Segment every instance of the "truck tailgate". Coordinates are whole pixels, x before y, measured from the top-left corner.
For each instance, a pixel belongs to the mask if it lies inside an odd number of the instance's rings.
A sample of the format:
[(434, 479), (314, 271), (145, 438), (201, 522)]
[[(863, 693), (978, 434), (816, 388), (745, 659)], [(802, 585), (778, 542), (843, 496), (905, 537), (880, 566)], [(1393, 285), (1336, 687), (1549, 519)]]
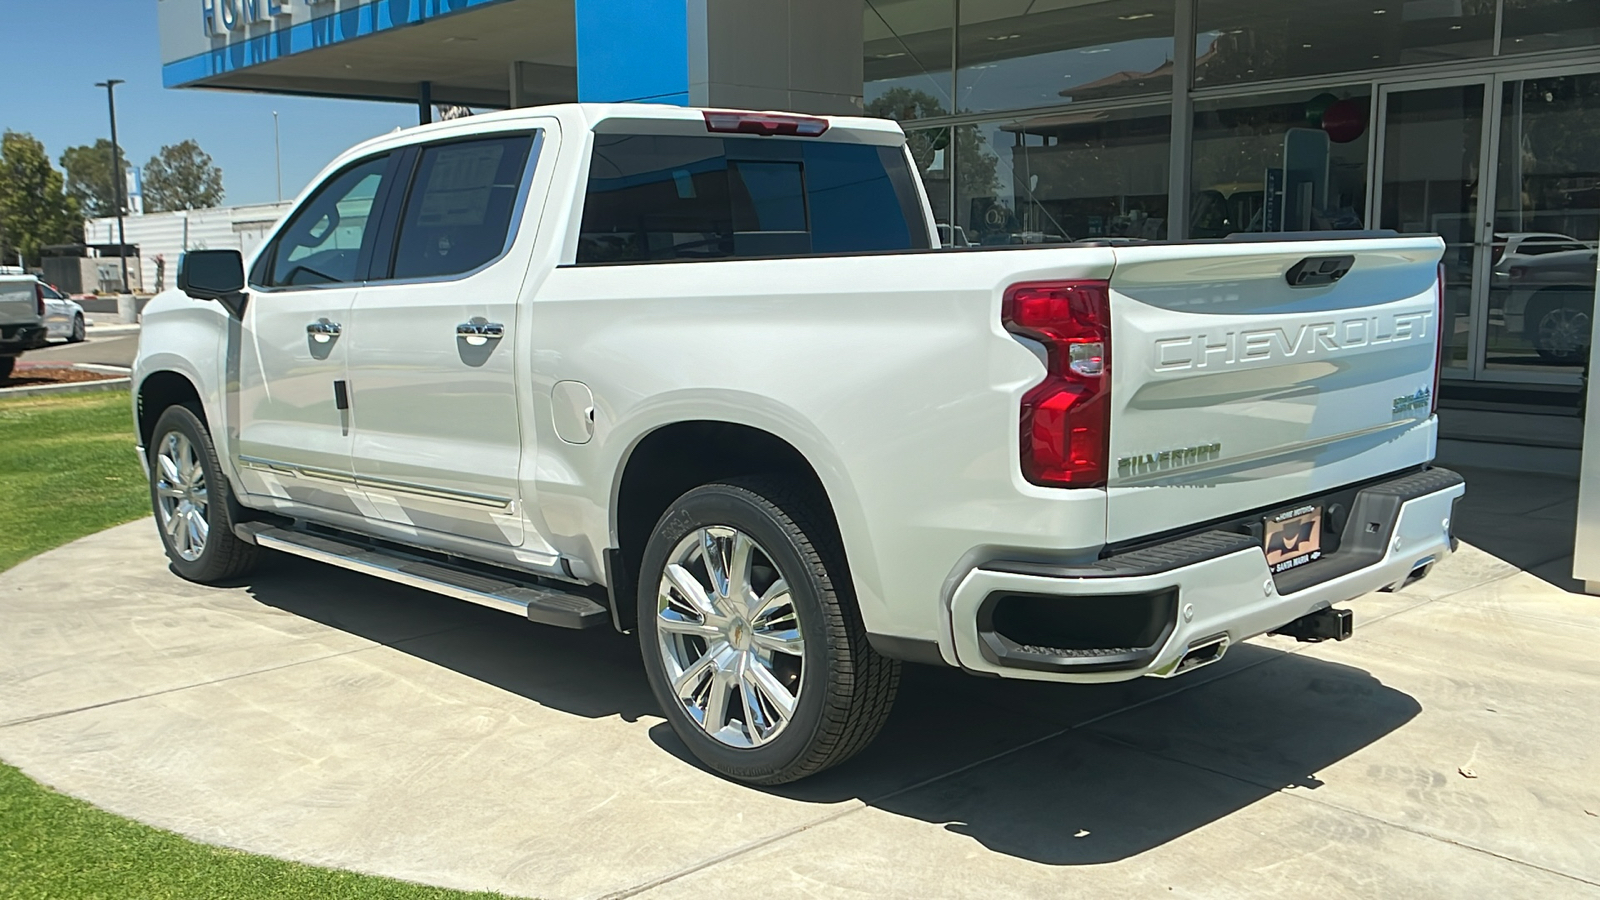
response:
[(35, 282), (32, 278), (0, 276), (0, 325), (36, 324), (40, 322)]
[[(1443, 244), (1436, 238), (1381, 237), (1355, 240), (1234, 242), (1118, 247), (1112, 280), (1112, 403), (1107, 526), (1109, 543), (1128, 541), (1279, 504), (1426, 462), (1433, 456), (1436, 430), (1431, 415), (1439, 324), (1436, 278)], [(1343, 277), (1311, 276), (1300, 286), (1290, 286), (1294, 269), (1347, 268)]]

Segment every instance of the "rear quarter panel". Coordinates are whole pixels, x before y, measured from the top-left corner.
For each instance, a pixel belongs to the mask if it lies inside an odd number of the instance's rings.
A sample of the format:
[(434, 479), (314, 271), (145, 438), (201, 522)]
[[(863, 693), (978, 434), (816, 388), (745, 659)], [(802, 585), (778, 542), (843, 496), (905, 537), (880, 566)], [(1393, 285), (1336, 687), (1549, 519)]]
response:
[[(936, 640), (949, 619), (939, 613), (963, 561), (989, 546), (1032, 547), (1048, 558), (1092, 556), (1104, 540), (1104, 492), (1043, 490), (1021, 480), (1018, 463), (1018, 400), (1044, 373), (1039, 359), (1000, 328), (999, 307), (1003, 288), (1022, 278), (1107, 277), (1112, 258), (1108, 249), (1082, 248), (1020, 253), (941, 253), (558, 268), (534, 299), (533, 389), (541, 430), (535, 466), (540, 507), (557, 548), (594, 559), (602, 548), (617, 545), (610, 495), (632, 449), (648, 433), (672, 422), (710, 420), (757, 427), (787, 441), (809, 460), (827, 490), (843, 536), (864, 618), (879, 633)], [(564, 444), (550, 433), (550, 390), (561, 379), (588, 383), (596, 400), (596, 438), (583, 446)]]

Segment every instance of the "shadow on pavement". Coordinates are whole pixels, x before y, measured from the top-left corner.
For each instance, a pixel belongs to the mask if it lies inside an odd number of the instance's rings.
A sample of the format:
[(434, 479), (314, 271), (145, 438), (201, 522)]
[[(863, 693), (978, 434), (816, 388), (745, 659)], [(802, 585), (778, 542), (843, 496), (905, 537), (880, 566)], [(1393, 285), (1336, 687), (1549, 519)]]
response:
[[(1173, 681), (1144, 680), (1110, 685), (1062, 685), (982, 679), (939, 668), (907, 665), (892, 718), (875, 743), (853, 761), (796, 784), (766, 790), (780, 797), (822, 804), (856, 799), (884, 811), (942, 825), (996, 852), (1049, 865), (1092, 865), (1136, 856), (1237, 811), (1286, 787), (1316, 790), (1319, 772), (1404, 725), (1420, 711), (1419, 703), (1361, 670), (1247, 643), (1210, 668)], [(551, 708), (591, 719), (615, 715), (629, 721), (658, 716), (633, 639), (604, 629), (576, 632), (531, 625), (501, 613), (277, 554), (247, 588), (257, 601), (375, 641)], [(664, 721), (647, 732), (657, 746), (689, 765), (699, 766)]]
[(552, 708), (587, 718), (618, 716), (629, 722), (659, 712), (641, 664), (635, 641), (608, 628), (573, 631), (535, 625), (515, 616), (275, 552), (244, 586), (256, 601), (390, 647)]
[[(1422, 710), (1415, 699), (1354, 668), (1259, 646), (1241, 645), (1230, 654), (1233, 677), (1212, 677), (1192, 691), (1182, 681), (1143, 680), (1119, 685), (1062, 685), (989, 680), (922, 666), (909, 666), (891, 721), (874, 744), (854, 761), (805, 781), (769, 790), (796, 799), (826, 803), (856, 798), (878, 809), (936, 824), (970, 837), (992, 851), (1048, 865), (1086, 865), (1112, 862), (1138, 855), (1227, 816), (1284, 788), (1318, 789), (1318, 773), (1402, 726)], [(687, 749), (664, 723), (650, 730), (657, 744), (688, 761)], [(1227, 766), (1203, 757), (1221, 754)]]
[(1563, 476), (1458, 467), (1467, 480), (1467, 493), (1456, 506), (1454, 532), (1459, 538), (1488, 553), (1569, 592), (1582, 592), (1582, 584), (1572, 577), (1576, 529), (1578, 480)]

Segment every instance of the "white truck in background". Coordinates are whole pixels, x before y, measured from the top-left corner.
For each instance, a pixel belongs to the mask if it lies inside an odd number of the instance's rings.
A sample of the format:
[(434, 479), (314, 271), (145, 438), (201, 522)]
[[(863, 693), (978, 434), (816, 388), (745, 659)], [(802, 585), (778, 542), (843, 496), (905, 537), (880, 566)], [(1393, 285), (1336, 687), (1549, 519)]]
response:
[(735, 780), (791, 782), (844, 760), (867, 744), (886, 720), (904, 660), (1008, 678), (1087, 683), (1179, 675), (1216, 661), (1236, 643), (1272, 630), (1311, 640), (1349, 637), (1351, 616), (1334, 605), (1424, 574), (1452, 550), (1451, 516), (1463, 479), (1434, 466), (1442, 241), (1380, 233), (1266, 236), (1245, 240), (943, 249), (900, 129), (894, 122), (624, 104), (529, 108), (407, 130), (356, 146), (322, 174), (248, 264), (236, 251), (191, 251), (172, 290), (146, 307), (134, 380), (135, 423), (165, 550), (178, 574), (205, 583), (240, 577), (270, 548), (570, 628), (607, 625), (638, 636), (651, 684), (671, 725), (703, 763)]
[(43, 287), (36, 277), (17, 267), (0, 267), (0, 381), (4, 381), (12, 375), (17, 357), (24, 352), (46, 346), (48, 335), (46, 320), (46, 299)]

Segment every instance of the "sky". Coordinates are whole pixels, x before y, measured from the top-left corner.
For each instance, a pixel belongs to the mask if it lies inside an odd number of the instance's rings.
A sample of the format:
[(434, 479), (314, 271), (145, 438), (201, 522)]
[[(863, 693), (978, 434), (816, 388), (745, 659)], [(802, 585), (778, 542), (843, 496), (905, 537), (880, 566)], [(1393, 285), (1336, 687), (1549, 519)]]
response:
[(0, 129), (27, 132), (42, 141), (57, 169), (63, 149), (110, 137), (106, 91), (93, 85), (109, 78), (127, 81), (116, 89), (119, 141), (128, 162), (141, 167), (164, 145), (195, 139), (223, 171), (226, 205), (273, 202), (277, 197), (272, 112), (280, 112), (283, 198), (292, 200), (334, 156), (361, 140), (417, 123), (416, 105), (320, 99), (162, 87), (156, 0), (0, 0), (0, 24), (6, 50), (0, 54)]

